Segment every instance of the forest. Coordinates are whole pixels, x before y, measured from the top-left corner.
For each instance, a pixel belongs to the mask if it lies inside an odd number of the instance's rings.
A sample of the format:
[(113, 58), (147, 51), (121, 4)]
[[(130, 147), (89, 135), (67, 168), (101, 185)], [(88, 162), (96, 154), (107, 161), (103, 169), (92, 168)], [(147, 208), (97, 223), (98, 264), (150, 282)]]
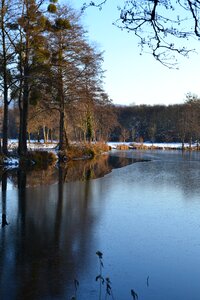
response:
[[(141, 105), (121, 106), (112, 104), (112, 102), (107, 102), (103, 104), (96, 102), (94, 106), (89, 110), (91, 118), (89, 124), (84, 113), (84, 106), (75, 108), (77, 109), (67, 111), (67, 135), (70, 142), (78, 141), (83, 142), (88, 139), (88, 130), (87, 126), (90, 126), (92, 141), (100, 141), (141, 142), (145, 141), (154, 142), (177, 142), (188, 143), (199, 142), (200, 136), (200, 100), (196, 95), (188, 94), (184, 103), (172, 105)], [(58, 114), (51, 114), (51, 109), (37, 114), (37, 109), (40, 110), (40, 105), (30, 106), (30, 108), (27, 131), (27, 141), (34, 139), (39, 142), (42, 140), (45, 142), (51, 142), (59, 139), (59, 119)], [(8, 137), (16, 139), (18, 135), (19, 121), (19, 113), (17, 107), (13, 107), (9, 110)], [(1, 109), (1, 122), (3, 114)]]
[(81, 23), (81, 12), (76, 11), (68, 5), (58, 4), (56, 0), (47, 1), (43, 0), (2, 0), (0, 10), (0, 82), (1, 98), (0, 115), (1, 137), (0, 150), (4, 155), (8, 155), (8, 138), (18, 139), (18, 154), (22, 156), (27, 154), (27, 144), (31, 139), (49, 141), (58, 140), (59, 150), (66, 150), (70, 142), (115, 141), (187, 142), (191, 143), (199, 140), (200, 112), (200, 100), (196, 95), (188, 94), (184, 103), (175, 105), (146, 105), (118, 106), (113, 104), (103, 87), (104, 71), (102, 67), (103, 55), (88, 38), (87, 33)]
[(121, 141), (134, 141), (141, 142), (145, 141), (156, 142), (180, 142), (184, 143), (186, 142), (190, 144), (194, 142), (198, 143), (200, 136), (200, 99), (195, 95), (188, 93), (183, 104), (179, 104), (164, 106), (166, 105), (137, 105), (126, 107), (124, 106), (115, 108), (115, 109), (120, 126), (112, 132), (112, 138), (116, 139), (120, 138)]
[(50, 2), (33, 0), (22, 0), (18, 1), (2, 0), (0, 11), (0, 37), (1, 41), (0, 58), (1, 114), (2, 141), (1, 150), (4, 155), (8, 154), (8, 138), (13, 137), (18, 138), (18, 154), (22, 156), (27, 154), (27, 142), (31, 135), (39, 139), (42, 129), (45, 142), (51, 136), (59, 140), (59, 150), (67, 149), (69, 142), (69, 136), (73, 134), (75, 140), (86, 140), (90, 141), (94, 138), (100, 140), (107, 139), (109, 132), (115, 123), (115, 119), (112, 108), (112, 104), (103, 88), (104, 69), (102, 69), (103, 55), (88, 39), (86, 32), (81, 24), (81, 14), (67, 5), (59, 5), (56, 0), (50, 0)]

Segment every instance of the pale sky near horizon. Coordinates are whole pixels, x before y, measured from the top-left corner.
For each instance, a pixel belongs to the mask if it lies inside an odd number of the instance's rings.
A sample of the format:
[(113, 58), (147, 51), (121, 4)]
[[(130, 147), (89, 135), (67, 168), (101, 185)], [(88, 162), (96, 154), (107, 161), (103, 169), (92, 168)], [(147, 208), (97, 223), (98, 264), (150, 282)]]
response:
[[(172, 70), (165, 67), (155, 60), (151, 54), (144, 53), (140, 56), (140, 49), (138, 46), (138, 40), (132, 32), (128, 33), (119, 29), (111, 24), (118, 18), (117, 3), (121, 1), (109, 1), (107, 5), (100, 11), (93, 7), (87, 9), (82, 18), (82, 23), (88, 34), (90, 41), (95, 42), (101, 51), (105, 51), (103, 67), (106, 70), (104, 82), (104, 87), (109, 96), (115, 104), (120, 104), (129, 105), (133, 103), (137, 105), (144, 104), (150, 105), (159, 104), (163, 104), (167, 105), (172, 104), (183, 103), (188, 92), (200, 96), (200, 80), (199, 75), (200, 71), (200, 42), (194, 41), (188, 45), (186, 40), (184, 45), (196, 49), (199, 53), (191, 53), (189, 59), (181, 57), (178, 58), (179, 64), (179, 70)], [(74, 8), (79, 9), (85, 0), (72, 0), (68, 3)]]

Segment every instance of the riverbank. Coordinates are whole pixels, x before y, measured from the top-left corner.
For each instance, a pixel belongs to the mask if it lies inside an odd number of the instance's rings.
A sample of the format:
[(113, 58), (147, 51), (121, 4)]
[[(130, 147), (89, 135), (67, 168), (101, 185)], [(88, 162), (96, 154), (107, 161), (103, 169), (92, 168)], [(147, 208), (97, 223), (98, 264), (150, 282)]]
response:
[(28, 151), (25, 156), (19, 157), (17, 153), (17, 142), (13, 141), (9, 143), (9, 152), (7, 156), (0, 154), (0, 166), (13, 166), (15, 167), (20, 166), (25, 166), (29, 167), (35, 165), (40, 168), (44, 168), (48, 165), (56, 164), (57, 162), (61, 163), (65, 163), (74, 160), (87, 160), (95, 157), (111, 150), (110, 146), (104, 143), (84, 143), (74, 144), (76, 143), (70, 145), (67, 150), (60, 151), (56, 148), (58, 148), (57, 143), (28, 143)]
[(200, 150), (200, 147), (195, 143), (191, 145), (188, 143), (184, 143), (184, 147), (182, 143), (156, 143), (146, 142), (142, 143), (130, 142), (109, 142), (107, 143), (112, 149), (123, 150), (133, 149), (138, 150), (187, 150), (196, 150), (196, 151)]
[[(110, 147), (110, 149), (118, 149), (123, 147), (129, 149), (144, 149), (171, 150), (169, 149), (176, 150), (182, 150), (182, 143), (180, 142), (175, 142), (171, 143), (165, 142), (161, 143), (151, 142), (145, 142), (141, 143), (133, 142), (119, 142), (118, 141), (114, 142), (100, 143), (100, 142), (92, 144), (93, 145), (106, 145)], [(55, 141), (44, 143), (43, 141), (39, 142), (33, 141), (28, 142), (27, 145), (28, 150), (45, 150), (50, 151), (50, 150), (54, 151), (57, 147), (58, 143), (59, 142)], [(17, 152), (18, 142), (18, 141), (14, 139), (10, 139), (8, 143), (8, 150), (14, 152), (12, 151)], [(195, 151), (198, 146), (197, 143), (193, 143), (191, 146), (191, 149)], [(184, 148), (185, 150), (189, 149), (190, 147), (189, 143), (184, 143)], [(73, 143), (70, 145), (83, 145), (87, 143), (85, 143)]]
[(0, 165), (2, 165), (10, 167), (14, 166), (15, 167), (26, 164), (28, 165), (35, 164), (39, 167), (43, 167), (48, 164), (54, 164), (58, 162), (64, 163), (68, 162), (72, 160), (85, 160), (90, 159), (96, 156), (109, 151), (113, 149), (122, 150), (140, 150), (144, 151), (149, 150), (173, 150), (198, 151), (199, 149), (198, 145), (196, 144), (189, 145), (188, 143), (184, 143), (184, 149), (182, 143), (154, 143), (146, 142), (142, 143), (128, 142), (124, 142), (90, 143), (72, 143), (69, 148), (65, 151), (58, 151), (58, 145), (56, 141), (47, 143), (40, 142), (40, 143), (33, 141), (27, 144), (28, 150), (27, 156), (20, 159), (17, 154), (17, 150), (18, 144), (17, 140), (9, 140), (9, 155), (6, 157), (2, 155), (0, 157)]

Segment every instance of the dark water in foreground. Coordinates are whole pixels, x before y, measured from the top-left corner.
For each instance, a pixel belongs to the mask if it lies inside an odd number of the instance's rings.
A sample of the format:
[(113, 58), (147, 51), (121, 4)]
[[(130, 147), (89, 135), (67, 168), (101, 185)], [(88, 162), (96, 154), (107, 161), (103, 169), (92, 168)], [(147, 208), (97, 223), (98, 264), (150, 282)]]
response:
[[(157, 300), (200, 299), (200, 154), (196, 153), (182, 155), (181, 152), (128, 152), (113, 152), (113, 155), (118, 155), (121, 159), (103, 157), (101, 161), (79, 162), (60, 171), (54, 168), (44, 171), (27, 173), (14, 171), (2, 174), (1, 213), (5, 213), (8, 224), (0, 228), (0, 300), (25, 299), (70, 299), (74, 293), (73, 280), (77, 278), (80, 284), (77, 292), (78, 300), (99, 299), (99, 285), (94, 281), (99, 272), (98, 258), (95, 253), (98, 249), (103, 252), (104, 269), (102, 274), (111, 278), (114, 298), (120, 300), (132, 299), (129, 291), (134, 288), (140, 299)], [(129, 164), (136, 159), (150, 159), (151, 161)], [(127, 165), (111, 172), (113, 164), (117, 167)], [(104, 289), (102, 298), (106, 299)]]

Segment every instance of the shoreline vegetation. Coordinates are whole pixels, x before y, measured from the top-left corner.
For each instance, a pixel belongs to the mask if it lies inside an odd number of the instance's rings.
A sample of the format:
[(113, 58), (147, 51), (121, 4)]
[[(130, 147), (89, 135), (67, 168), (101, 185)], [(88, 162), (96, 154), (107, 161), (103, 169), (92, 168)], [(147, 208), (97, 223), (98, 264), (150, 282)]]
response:
[(17, 142), (10, 142), (8, 155), (0, 154), (0, 166), (4, 167), (5, 166), (9, 166), (13, 165), (16, 167), (30, 167), (34, 166), (41, 169), (45, 168), (49, 165), (55, 165), (56, 163), (65, 164), (71, 161), (80, 160), (88, 160), (107, 152), (112, 148), (105, 143), (86, 143), (72, 144), (65, 150), (58, 150), (58, 143), (29, 143), (29, 146), (27, 154), (23, 156), (19, 156), (17, 153)]
[(105, 143), (101, 142), (91, 143), (73, 143), (65, 150), (60, 151), (57, 142), (48, 143), (44, 143), (32, 142), (28, 143), (28, 151), (26, 155), (20, 157), (17, 153), (17, 142), (10, 140), (9, 143), (9, 151), (8, 155), (0, 154), (0, 166), (6, 166), (13, 165), (17, 167), (30, 167), (34, 165), (37, 168), (45, 168), (49, 165), (55, 165), (57, 162), (61, 164), (65, 164), (71, 161), (80, 160), (88, 160), (93, 158), (104, 153), (111, 151), (112, 149), (121, 150), (143, 150), (141, 151), (150, 150), (171, 150), (194, 151), (199, 151), (200, 149), (199, 145), (195, 144), (169, 143), (151, 143), (147, 142), (141, 143), (130, 142), (126, 143), (120, 142), (111, 142)]
[(112, 149), (123, 150), (130, 150), (128, 149), (137, 150), (172, 150), (191, 151), (199, 151), (200, 149), (200, 145), (196, 144), (180, 143), (149, 143), (151, 142), (137, 143), (131, 142), (129, 143), (109, 143)]
[(8, 176), (10, 181), (16, 186), (18, 186), (18, 179), (16, 178), (26, 177), (25, 184), (24, 186), (29, 187), (34, 187), (42, 185), (51, 185), (59, 182), (63, 183), (79, 181), (84, 182), (88, 180), (94, 179), (101, 178), (108, 174), (112, 172), (112, 170), (121, 168), (132, 164), (138, 162), (143, 162), (148, 160), (142, 160), (138, 158), (132, 159), (134, 158), (123, 157), (112, 155), (106, 154), (97, 156), (92, 159), (82, 160), (72, 160), (67, 163), (61, 164), (41, 166), (33, 165), (30, 167), (20, 168), (17, 166), (9, 166), (4, 168), (0, 168), (0, 176), (4, 181)]
[(16, 167), (31, 167), (33, 166), (39, 169), (47, 168), (47, 166), (54, 165), (57, 163), (66, 164), (71, 161), (85, 160), (89, 160), (99, 155), (106, 153), (114, 149), (117, 150), (139, 150), (143, 151), (150, 150), (171, 150), (194, 151), (199, 151), (200, 149), (199, 145), (197, 144), (168, 143), (154, 143), (146, 142), (142, 143), (128, 142), (110, 142), (106, 143), (102, 142), (90, 143), (72, 143), (66, 150), (60, 151), (57, 142), (48, 143), (44, 143), (32, 142), (28, 143), (28, 153), (24, 156), (19, 156), (17, 153), (17, 141), (13, 140), (9, 140), (9, 154), (6, 156), (0, 153), (0, 166), (10, 166), (14, 165)]

